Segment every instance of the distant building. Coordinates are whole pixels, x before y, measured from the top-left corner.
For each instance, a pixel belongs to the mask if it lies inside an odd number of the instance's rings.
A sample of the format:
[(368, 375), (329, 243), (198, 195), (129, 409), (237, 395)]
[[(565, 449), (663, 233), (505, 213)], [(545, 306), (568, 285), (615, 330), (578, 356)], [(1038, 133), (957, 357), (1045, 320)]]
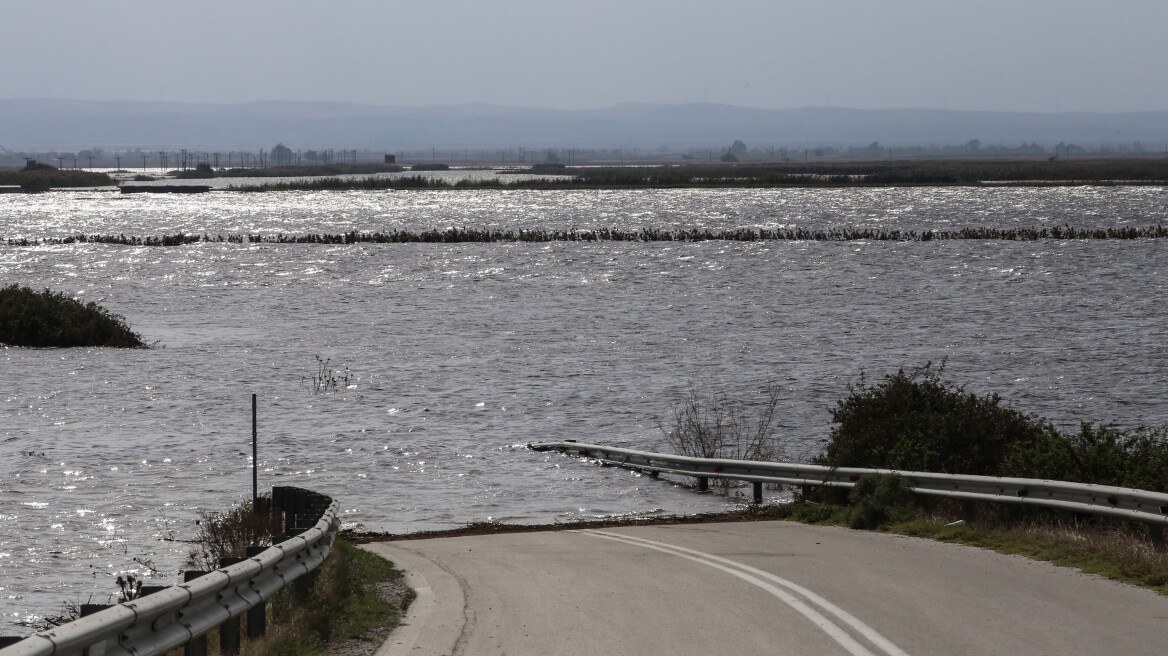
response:
[(396, 155), (392, 154), (384, 154), (384, 164), (396, 164)]

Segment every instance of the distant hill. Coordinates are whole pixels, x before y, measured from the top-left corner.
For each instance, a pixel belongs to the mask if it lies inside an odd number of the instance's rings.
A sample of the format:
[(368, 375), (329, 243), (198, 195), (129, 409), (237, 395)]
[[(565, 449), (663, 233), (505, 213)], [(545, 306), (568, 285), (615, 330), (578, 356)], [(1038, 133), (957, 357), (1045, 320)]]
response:
[(756, 109), (713, 104), (658, 105), (623, 104), (601, 109), (567, 111), (474, 104), (430, 107), (378, 106), (342, 103), (275, 101), (228, 105), (149, 102), (106, 102), (36, 99), (0, 99), (0, 144), (9, 150), (75, 150), (87, 148), (165, 148), (234, 149), (268, 147), (282, 141), (298, 148), (369, 148), (373, 149), (547, 147), (723, 147), (738, 138), (753, 146), (802, 147), (864, 145), (875, 141), (885, 145), (961, 144), (976, 138), (983, 144), (1014, 145), (1027, 142), (1091, 145), (1143, 143), (1160, 152), (1168, 142), (1168, 111), (1131, 113), (1066, 113), (1050, 114), (909, 109), (869, 110), (834, 108)]

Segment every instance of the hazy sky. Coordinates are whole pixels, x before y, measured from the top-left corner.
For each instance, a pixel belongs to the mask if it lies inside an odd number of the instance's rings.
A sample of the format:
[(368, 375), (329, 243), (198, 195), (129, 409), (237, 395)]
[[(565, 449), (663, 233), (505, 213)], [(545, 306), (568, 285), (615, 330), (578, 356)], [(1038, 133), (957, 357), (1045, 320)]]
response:
[(8, 63), (0, 74), (0, 97), (153, 100), (225, 103), (285, 99), (416, 105), (476, 102), (556, 108), (603, 107), (622, 102), (713, 102), (756, 107), (940, 108), (1039, 111), (1115, 111), (1168, 109), (1168, 0), (590, 0), (567, 2), (556, 0), (153, 0), (40, 0), (5, 2), (1, 43)]

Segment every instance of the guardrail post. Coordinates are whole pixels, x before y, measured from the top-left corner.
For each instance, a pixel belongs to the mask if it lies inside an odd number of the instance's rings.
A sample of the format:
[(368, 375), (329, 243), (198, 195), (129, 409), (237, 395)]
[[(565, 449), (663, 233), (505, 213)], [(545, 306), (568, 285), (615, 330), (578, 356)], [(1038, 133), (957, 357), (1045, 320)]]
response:
[(1153, 546), (1159, 549), (1164, 549), (1165, 545), (1165, 540), (1163, 526), (1158, 524), (1148, 524), (1147, 527), (1149, 540)]
[(976, 517), (976, 507), (973, 501), (963, 500), (960, 502), (962, 519), (967, 523), (970, 523), (974, 521)]
[[(262, 602), (257, 605), (249, 609), (246, 613), (246, 634), (248, 639), (255, 639), (263, 636), (266, 631), (266, 602)], [(259, 546), (250, 546), (246, 548), (246, 555), (249, 557), (255, 557), (264, 551), (269, 547)]]
[(292, 488), (281, 486), (274, 486), (272, 489), (272, 513), (283, 517), (283, 528), (285, 531), (289, 527), (295, 511), (291, 508), (292, 500)]
[(1019, 507), (1014, 505), (1007, 505), (1004, 509), (1004, 524), (1006, 528), (1012, 528), (1017, 524), (1021, 514), (1021, 511)]
[(753, 481), (753, 504), (761, 504), (763, 501), (763, 483), (760, 481)]
[(80, 617), (86, 617), (111, 607), (111, 604), (81, 604), (79, 610)]
[(709, 491), (709, 484), (708, 477), (698, 477), (698, 487), (699, 491)]
[[(219, 642), (220, 654), (227, 655), (239, 654), (240, 648), (241, 620), (239, 615), (228, 619), (219, 626)], [(218, 567), (223, 568), (244, 561), (246, 558), (232, 557), (219, 558)]]
[[(207, 639), (205, 634), (193, 637), (184, 647), (184, 656), (207, 656)], [(183, 572), (184, 582), (189, 582), (207, 573), (208, 572), (193, 570), (188, 570)]]

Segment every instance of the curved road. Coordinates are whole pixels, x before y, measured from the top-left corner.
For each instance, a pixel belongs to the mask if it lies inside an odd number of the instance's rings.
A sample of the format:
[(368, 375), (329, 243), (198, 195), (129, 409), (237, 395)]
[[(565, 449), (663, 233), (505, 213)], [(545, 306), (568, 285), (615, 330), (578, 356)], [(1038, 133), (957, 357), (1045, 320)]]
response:
[(378, 651), (378, 656), (503, 655), (513, 656), (660, 654), (682, 655), (741, 654), (951, 655), (998, 654), (1164, 654), (1168, 648), (1168, 597), (1055, 566), (981, 550), (900, 536), (783, 522), (752, 522), (544, 532), (374, 543), (364, 546), (404, 567), (419, 594), (406, 621)]

